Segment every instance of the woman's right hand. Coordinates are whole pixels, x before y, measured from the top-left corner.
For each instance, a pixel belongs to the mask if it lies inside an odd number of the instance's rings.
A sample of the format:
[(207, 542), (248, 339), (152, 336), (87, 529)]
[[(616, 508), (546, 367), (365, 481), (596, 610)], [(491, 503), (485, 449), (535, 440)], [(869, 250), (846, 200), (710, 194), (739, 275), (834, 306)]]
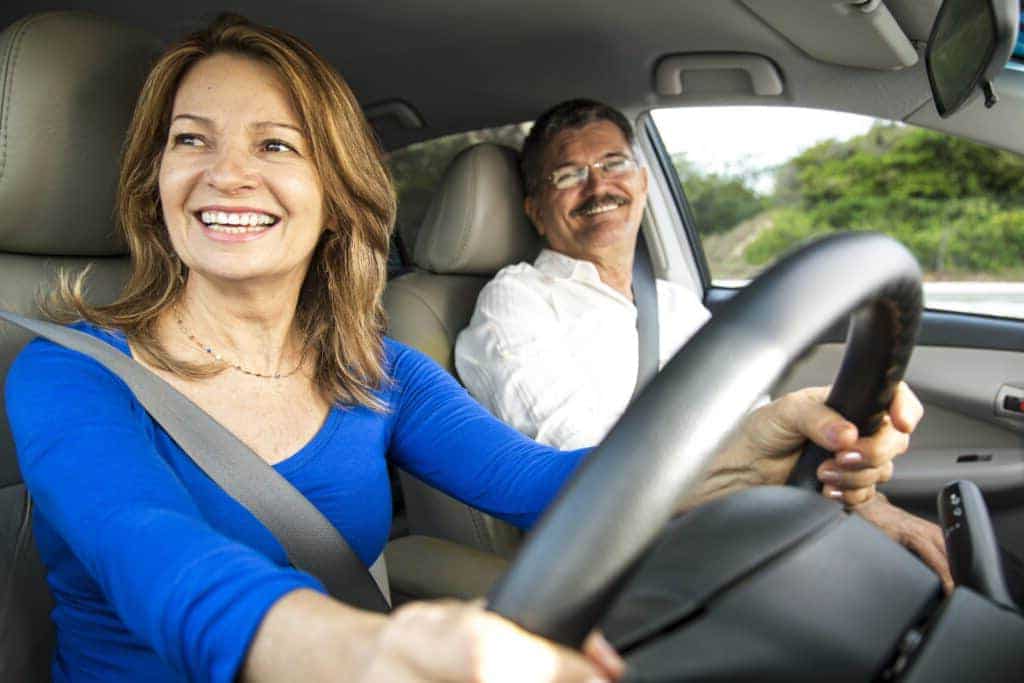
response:
[(610, 681), (618, 679), (624, 670), (624, 663), (599, 632), (591, 633), (581, 654), (531, 634), (502, 618), (485, 610), (477, 603), (443, 601), (412, 603), (396, 610), (380, 631), (375, 650), (362, 681), (391, 681), (398, 683), (428, 681), (458, 681), (496, 683), (528, 681), (559, 683)]
[(597, 631), (585, 643), (582, 654), (533, 635), (475, 603), (447, 601), (409, 603), (386, 616), (360, 611), (311, 590), (301, 589), (284, 595), (267, 612), (252, 642), (239, 679), (247, 683), (345, 681), (402, 683), (437, 682), (498, 683), (528, 681), (540, 683), (586, 683), (617, 680), (625, 670), (623, 660)]

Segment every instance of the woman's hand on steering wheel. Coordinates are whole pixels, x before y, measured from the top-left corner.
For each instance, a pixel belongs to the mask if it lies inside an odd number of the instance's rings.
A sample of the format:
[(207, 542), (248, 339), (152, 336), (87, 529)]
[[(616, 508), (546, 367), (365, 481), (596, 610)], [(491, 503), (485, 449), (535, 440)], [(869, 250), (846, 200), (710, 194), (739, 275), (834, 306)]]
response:
[(743, 429), (749, 447), (761, 453), (766, 462), (781, 464), (794, 462), (804, 439), (808, 438), (837, 455), (818, 466), (817, 475), (823, 486), (822, 494), (844, 502), (848, 507), (919, 557), (938, 574), (947, 592), (952, 589), (953, 583), (941, 531), (937, 525), (894, 506), (875, 489), (877, 484), (889, 481), (893, 471), (893, 459), (907, 451), (910, 436), (923, 415), (923, 406), (907, 385), (901, 381), (878, 431), (870, 437), (859, 438), (855, 426), (824, 405), (829, 387), (819, 387), (793, 392), (764, 407), (765, 415), (752, 414)]
[(790, 393), (752, 413), (745, 423), (739, 436), (758, 464), (767, 484), (783, 484), (807, 439), (836, 454), (824, 463), (816, 471), (823, 486), (823, 495), (843, 502), (849, 506), (862, 504), (874, 496), (876, 484), (887, 482), (893, 473), (893, 459), (907, 451), (910, 435), (923, 415), (923, 407), (909, 387), (902, 381), (897, 387), (889, 410), (877, 432), (869, 437), (860, 437), (855, 425), (825, 405), (829, 387), (813, 387)]
[(581, 654), (536, 636), (486, 610), (480, 604), (449, 601), (411, 603), (396, 610), (379, 633), (370, 666), (363, 679), (369, 681), (485, 681), (491, 683), (519, 681), (542, 681), (546, 683), (587, 683), (618, 680), (626, 667), (622, 659), (598, 631), (593, 631), (584, 643)]

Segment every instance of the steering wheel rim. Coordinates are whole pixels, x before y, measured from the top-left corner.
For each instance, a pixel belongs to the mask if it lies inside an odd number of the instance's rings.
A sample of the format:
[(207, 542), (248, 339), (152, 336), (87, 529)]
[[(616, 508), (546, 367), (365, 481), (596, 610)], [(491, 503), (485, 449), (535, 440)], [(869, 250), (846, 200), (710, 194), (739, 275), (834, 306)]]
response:
[[(844, 405), (853, 381), (857, 402), (868, 421), (890, 402), (893, 388), (903, 376), (916, 336), (921, 306), (921, 272), (915, 259), (900, 243), (879, 233), (846, 233), (823, 238), (787, 256), (736, 295), (656, 376), (569, 482), (533, 530), (508, 572), (492, 591), (488, 608), (534, 633), (576, 648), (603, 615), (674, 510), (676, 501), (699, 485), (702, 472), (751, 406), (818, 337), (851, 311), (851, 339), (829, 405)], [(880, 374), (867, 384), (856, 379), (866, 350)], [(888, 331), (887, 349), (874, 340), (879, 331)]]

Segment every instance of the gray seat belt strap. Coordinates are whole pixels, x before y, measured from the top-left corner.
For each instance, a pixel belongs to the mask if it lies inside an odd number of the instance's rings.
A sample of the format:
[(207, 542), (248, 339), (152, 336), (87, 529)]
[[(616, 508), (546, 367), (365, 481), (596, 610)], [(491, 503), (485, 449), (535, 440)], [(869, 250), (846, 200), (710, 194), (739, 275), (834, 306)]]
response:
[(658, 304), (656, 283), (649, 255), (642, 232), (638, 236), (635, 251), (632, 279), (632, 289), (637, 312), (638, 350), (638, 370), (636, 383), (631, 401), (635, 399), (640, 392), (658, 372), (660, 360), (659, 340)]
[[(204, 473), (266, 526), (282, 545), (293, 566), (308, 572), (322, 581), (332, 596), (354, 606), (379, 612), (386, 612), (390, 607), (381, 588), (336, 528), (289, 482), (228, 430), (166, 382), (111, 346), (83, 332), (52, 323), (0, 311), (1, 318), (64, 347), (80, 352), (98, 362), (123, 380), (142, 405)], [(374, 567), (382, 567), (379, 559)]]

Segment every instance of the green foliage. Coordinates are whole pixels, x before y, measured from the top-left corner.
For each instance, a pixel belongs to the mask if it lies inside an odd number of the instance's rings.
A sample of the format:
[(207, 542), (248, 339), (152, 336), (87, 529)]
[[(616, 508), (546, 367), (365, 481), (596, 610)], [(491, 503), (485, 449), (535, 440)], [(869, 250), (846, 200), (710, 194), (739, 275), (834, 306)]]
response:
[[(829, 139), (806, 150), (777, 169), (774, 195), (759, 200), (770, 209), (768, 225), (747, 241), (742, 257), (751, 267), (768, 264), (799, 243), (813, 236), (839, 230), (875, 230), (891, 235), (905, 244), (919, 260), (925, 270), (934, 273), (984, 273), (992, 275), (1021, 269), (1024, 264), (1024, 158), (944, 134), (892, 124), (880, 124), (860, 136), (841, 142)], [(700, 198), (705, 186), (692, 182), (685, 187), (689, 196), (693, 184)]]
[(915, 129), (889, 124), (878, 124), (865, 134), (844, 142), (828, 141), (815, 145), (791, 160), (802, 198), (808, 207), (845, 198), (882, 197), (909, 199), (958, 199), (983, 196), (1003, 198), (1024, 192), (1024, 160), (1013, 154), (924, 129)]
[(773, 229), (762, 232), (744, 249), (743, 256), (747, 263), (757, 266), (768, 266), (784, 253), (813, 237), (828, 233), (830, 229), (814, 222), (810, 215), (797, 209), (783, 208), (773, 213), (774, 223)]
[(716, 173), (702, 174), (682, 155), (673, 155), (673, 162), (678, 176), (686, 190), (687, 199), (699, 225), (702, 234), (713, 234), (727, 231), (739, 223), (761, 212), (766, 206), (764, 199), (749, 186), (750, 181), (749, 177), (720, 174)]

